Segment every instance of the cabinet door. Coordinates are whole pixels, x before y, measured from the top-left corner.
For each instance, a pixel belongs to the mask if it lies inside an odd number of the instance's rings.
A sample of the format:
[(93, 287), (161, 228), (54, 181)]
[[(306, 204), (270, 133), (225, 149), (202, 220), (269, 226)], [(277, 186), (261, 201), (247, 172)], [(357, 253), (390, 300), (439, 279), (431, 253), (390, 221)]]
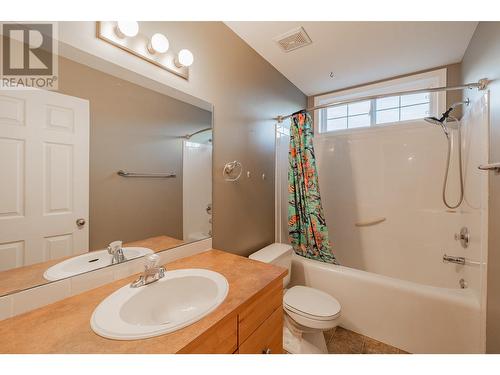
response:
[(239, 325), (238, 338), (239, 345), (247, 339), (276, 309), (282, 307), (283, 293), (283, 284), (281, 278), (269, 286), (262, 294), (257, 297), (239, 314), (238, 321)]
[(233, 354), (237, 348), (237, 317), (233, 315), (232, 317), (226, 318), (221, 323), (217, 324), (203, 333), (202, 335), (182, 349), (179, 353), (188, 354)]
[(239, 349), (240, 354), (283, 354), (283, 311), (281, 307), (273, 312), (247, 339), (244, 343), (240, 344)]

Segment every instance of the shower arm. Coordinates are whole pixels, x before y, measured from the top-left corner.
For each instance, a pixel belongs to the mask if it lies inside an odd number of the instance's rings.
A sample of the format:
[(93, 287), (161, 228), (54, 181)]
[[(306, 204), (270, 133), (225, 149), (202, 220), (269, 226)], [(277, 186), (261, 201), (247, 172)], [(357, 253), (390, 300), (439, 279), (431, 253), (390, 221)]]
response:
[[(430, 88), (406, 91), (375, 95), (367, 96), (353, 99), (337, 101), (312, 107), (305, 109), (309, 112), (321, 109), (358, 102), (384, 98), (396, 96), (401, 96), (411, 94), (425, 93), (447, 91), (454, 91), (468, 89), (472, 89), (476, 88), (480, 91), (485, 90), (489, 84), (489, 80), (487, 78), (483, 78), (476, 83), (471, 83), (463, 85), (457, 86), (447, 86), (434, 88)], [(293, 114), (283, 116), (281, 115), (274, 118), (281, 124), (284, 120), (293, 116)]]

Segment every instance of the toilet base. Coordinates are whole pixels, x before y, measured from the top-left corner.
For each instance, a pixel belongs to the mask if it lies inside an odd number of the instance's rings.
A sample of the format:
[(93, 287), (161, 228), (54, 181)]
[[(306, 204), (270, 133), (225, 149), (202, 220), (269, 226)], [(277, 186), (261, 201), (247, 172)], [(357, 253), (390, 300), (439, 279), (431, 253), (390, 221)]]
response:
[(285, 323), (283, 330), (283, 346), (286, 351), (292, 354), (327, 354), (328, 352), (325, 339), (322, 331), (304, 332), (293, 332)]

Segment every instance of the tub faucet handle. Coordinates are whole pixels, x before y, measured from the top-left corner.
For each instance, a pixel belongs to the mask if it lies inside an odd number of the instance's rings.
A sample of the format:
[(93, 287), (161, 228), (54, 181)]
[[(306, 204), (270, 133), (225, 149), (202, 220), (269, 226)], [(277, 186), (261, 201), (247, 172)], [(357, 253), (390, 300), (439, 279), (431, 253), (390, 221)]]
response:
[(159, 265), (159, 256), (156, 254), (150, 254), (145, 257), (145, 262), (144, 267), (145, 265), (145, 270), (153, 269), (158, 267)]
[(462, 227), (459, 233), (456, 233), (454, 237), (456, 241), (460, 241), (461, 244), (463, 248), (467, 248), (469, 246), (470, 240), (470, 233), (467, 227)]

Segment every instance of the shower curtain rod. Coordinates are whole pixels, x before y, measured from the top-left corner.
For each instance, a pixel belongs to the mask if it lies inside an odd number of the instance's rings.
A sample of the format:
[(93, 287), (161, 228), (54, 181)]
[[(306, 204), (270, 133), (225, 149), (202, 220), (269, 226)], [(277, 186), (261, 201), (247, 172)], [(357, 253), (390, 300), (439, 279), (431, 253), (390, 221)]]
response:
[(210, 131), (212, 130), (211, 126), (210, 128), (206, 128), (195, 132), (190, 134), (186, 134), (186, 135), (181, 138), (184, 138), (189, 139), (195, 135), (205, 132)]
[[(406, 91), (375, 95), (368, 96), (356, 98), (355, 99), (343, 100), (312, 107), (306, 109), (308, 112), (316, 110), (321, 109), (357, 102), (370, 100), (403, 95), (422, 93), (432, 92), (449, 91), (453, 91), (467, 89), (472, 89), (476, 88), (479, 90), (485, 90), (487, 87), (489, 82), (487, 78), (483, 78), (476, 83), (471, 83), (463, 85), (457, 86), (446, 86), (442, 87), (421, 89)], [(279, 115), (276, 119), (280, 124), (284, 120), (289, 118), (293, 116), (293, 114), (283, 116)]]

